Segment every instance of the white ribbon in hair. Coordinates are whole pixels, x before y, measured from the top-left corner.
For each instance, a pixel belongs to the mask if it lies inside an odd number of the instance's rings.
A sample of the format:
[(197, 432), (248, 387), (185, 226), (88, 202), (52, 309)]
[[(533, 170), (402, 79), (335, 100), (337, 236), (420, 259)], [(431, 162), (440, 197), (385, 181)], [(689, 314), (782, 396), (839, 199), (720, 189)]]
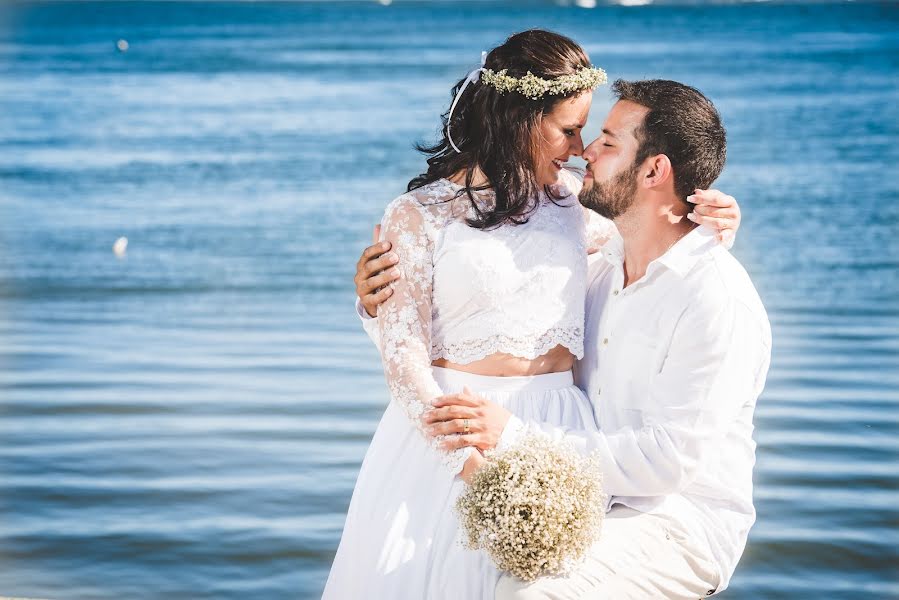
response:
[(457, 154), (461, 152), (454, 142), (451, 136), (450, 129), (453, 113), (460, 99), (468, 85), (478, 80), (481, 72), (485, 70), (484, 66), (486, 62), (487, 52), (482, 50), (481, 57), (481, 66), (471, 71), (466, 78), (456, 95), (451, 105), (448, 116), (447, 123), (447, 137), (450, 144)]

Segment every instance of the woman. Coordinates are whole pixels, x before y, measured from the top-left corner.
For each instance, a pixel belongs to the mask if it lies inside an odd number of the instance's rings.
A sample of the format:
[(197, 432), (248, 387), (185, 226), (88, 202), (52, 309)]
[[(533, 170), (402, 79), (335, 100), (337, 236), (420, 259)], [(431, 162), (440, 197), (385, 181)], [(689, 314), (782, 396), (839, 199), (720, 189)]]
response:
[(364, 460), (349, 509), (343, 536), (325, 589), (324, 598), (457, 599), (492, 598), (498, 574), (484, 555), (461, 546), (453, 505), (465, 482), (484, 459), (471, 448), (446, 453), (427, 441), (420, 418), (435, 397), (469, 388), (524, 418), (587, 429), (593, 421), (591, 404), (573, 382), (570, 367), (582, 354), (587, 247), (602, 244), (613, 232), (612, 224), (590, 213), (589, 221), (569, 190), (577, 184), (564, 174), (564, 162), (583, 151), (580, 132), (586, 122), (594, 88), (606, 80), (603, 71), (593, 68), (582, 48), (567, 38), (541, 30), (516, 34), (488, 54), (484, 65), (456, 86), (456, 97), (444, 122), (444, 140), (423, 151), (430, 155), (428, 172), (410, 181), (409, 191), (389, 204), (382, 222), (382, 238), (393, 245), (401, 274), (378, 313), (380, 345), (391, 399)]

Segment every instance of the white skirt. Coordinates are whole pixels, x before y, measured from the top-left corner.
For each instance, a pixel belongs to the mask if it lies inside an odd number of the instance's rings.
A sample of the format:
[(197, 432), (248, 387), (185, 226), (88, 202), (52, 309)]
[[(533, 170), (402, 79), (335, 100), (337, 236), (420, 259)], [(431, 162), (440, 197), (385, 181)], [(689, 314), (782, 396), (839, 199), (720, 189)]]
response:
[[(349, 508), (342, 537), (324, 591), (323, 600), (354, 600), (364, 598), (399, 600), (493, 600), (495, 587), (500, 575), (484, 552), (465, 549), (453, 505), (466, 484), (458, 477), (448, 478), (436, 455), (402, 410), (391, 402), (378, 426), (362, 464)], [(591, 405), (581, 390), (574, 386), (571, 372), (519, 377), (488, 377), (432, 366), (434, 377), (444, 393), (458, 393), (466, 386), (473, 392), (505, 407), (520, 418), (580, 429), (596, 429)]]

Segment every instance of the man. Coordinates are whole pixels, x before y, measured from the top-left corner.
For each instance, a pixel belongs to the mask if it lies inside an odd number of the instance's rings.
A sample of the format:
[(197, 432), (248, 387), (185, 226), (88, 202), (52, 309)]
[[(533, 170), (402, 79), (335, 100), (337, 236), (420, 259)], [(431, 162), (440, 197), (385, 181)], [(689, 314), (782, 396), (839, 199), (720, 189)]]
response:
[[(602, 534), (583, 564), (567, 577), (546, 577), (529, 584), (505, 575), (496, 588), (497, 599), (626, 598), (697, 598), (725, 590), (742, 552), (755, 515), (752, 499), (754, 452), (752, 416), (769, 367), (771, 339), (767, 314), (744, 268), (715, 240), (713, 232), (691, 222), (688, 195), (697, 188), (707, 188), (718, 176), (725, 161), (725, 133), (715, 107), (698, 91), (675, 81), (616, 82), (613, 89), (619, 99), (608, 115), (601, 136), (583, 151), (589, 165), (579, 197), (583, 205), (614, 221), (620, 234), (591, 262), (586, 310), (585, 356), (575, 366), (575, 381), (593, 403), (598, 431), (563, 430), (538, 422), (523, 422), (501, 407), (468, 393), (442, 397), (426, 417), (437, 435), (451, 435), (446, 447), (476, 446), (482, 449), (507, 446), (528, 430), (568, 440), (584, 453), (596, 452), (601, 462), (609, 506)], [(463, 422), (472, 433), (463, 435)]]

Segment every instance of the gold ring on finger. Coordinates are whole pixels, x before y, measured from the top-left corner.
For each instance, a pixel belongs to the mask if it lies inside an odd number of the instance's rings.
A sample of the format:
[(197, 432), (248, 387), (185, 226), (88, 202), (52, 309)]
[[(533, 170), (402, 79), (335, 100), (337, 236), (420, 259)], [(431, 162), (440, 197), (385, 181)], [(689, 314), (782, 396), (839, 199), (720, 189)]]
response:
[(466, 418), (466, 419), (463, 420), (463, 431), (465, 434), (469, 433), (470, 429), (470, 420)]

